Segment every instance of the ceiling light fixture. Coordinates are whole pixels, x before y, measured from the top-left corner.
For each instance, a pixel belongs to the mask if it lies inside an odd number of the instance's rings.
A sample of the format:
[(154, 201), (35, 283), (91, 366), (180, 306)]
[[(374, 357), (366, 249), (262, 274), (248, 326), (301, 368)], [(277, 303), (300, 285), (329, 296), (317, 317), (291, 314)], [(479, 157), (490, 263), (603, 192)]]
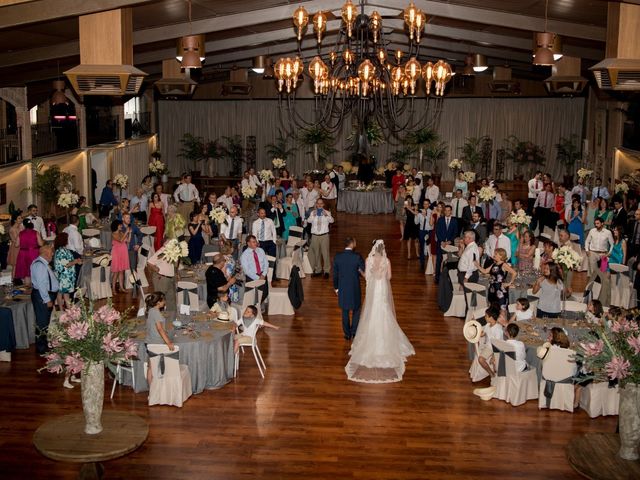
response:
[(258, 74), (262, 75), (265, 71), (265, 67), (266, 63), (264, 55), (261, 55), (254, 57), (252, 63), (252, 71)]
[[(195, 69), (202, 68), (202, 63), (205, 59), (204, 50), (204, 35), (187, 35), (178, 40), (178, 49), (176, 59), (181, 62), (181, 69)], [(191, 0), (188, 0), (188, 13), (189, 31), (192, 32), (192, 5)]]
[(483, 72), (488, 69), (488, 65), (486, 56), (482, 54), (477, 54), (477, 53), (473, 55), (473, 68), (474, 72), (478, 73)]
[(553, 50), (556, 34), (547, 31), (548, 15), (548, 0), (545, 0), (545, 19), (544, 32), (535, 33), (535, 45), (533, 63), (534, 65), (547, 66), (552, 66), (555, 62), (555, 58)]

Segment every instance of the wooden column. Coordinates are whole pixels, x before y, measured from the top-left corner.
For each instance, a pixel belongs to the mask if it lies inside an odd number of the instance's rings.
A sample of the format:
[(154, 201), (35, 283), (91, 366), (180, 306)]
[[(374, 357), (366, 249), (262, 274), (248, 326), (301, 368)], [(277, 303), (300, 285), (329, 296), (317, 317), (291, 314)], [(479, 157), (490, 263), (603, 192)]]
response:
[(21, 156), (22, 160), (30, 160), (32, 157), (32, 150), (31, 131), (30, 116), (27, 99), (27, 87), (8, 87), (4, 88), (0, 88), (0, 97), (13, 105), (16, 110), (17, 125), (21, 132)]
[(125, 128), (124, 109), (124, 105), (116, 105), (118, 106), (113, 106), (111, 110), (113, 115), (118, 117), (117, 122), (118, 125), (117, 140), (124, 141), (125, 139)]
[(65, 90), (65, 94), (70, 101), (74, 103), (77, 120), (78, 130), (78, 136), (79, 148), (83, 149), (87, 147), (87, 140), (86, 117), (86, 109), (84, 105), (76, 98), (74, 92), (68, 88)]

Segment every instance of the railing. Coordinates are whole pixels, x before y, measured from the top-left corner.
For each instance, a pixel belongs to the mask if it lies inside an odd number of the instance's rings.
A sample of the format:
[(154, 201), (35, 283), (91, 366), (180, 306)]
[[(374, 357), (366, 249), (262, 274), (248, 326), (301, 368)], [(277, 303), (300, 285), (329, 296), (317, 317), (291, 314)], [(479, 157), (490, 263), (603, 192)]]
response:
[(79, 149), (79, 138), (77, 121), (68, 120), (70, 121), (58, 122), (55, 124), (39, 124), (31, 125), (32, 147), (32, 157), (38, 157)]
[(116, 141), (118, 138), (118, 127), (119, 115), (94, 115), (87, 112), (87, 145), (94, 145)]
[(0, 165), (3, 165), (18, 162), (22, 160), (21, 149), (21, 128), (16, 128), (12, 129), (0, 129)]

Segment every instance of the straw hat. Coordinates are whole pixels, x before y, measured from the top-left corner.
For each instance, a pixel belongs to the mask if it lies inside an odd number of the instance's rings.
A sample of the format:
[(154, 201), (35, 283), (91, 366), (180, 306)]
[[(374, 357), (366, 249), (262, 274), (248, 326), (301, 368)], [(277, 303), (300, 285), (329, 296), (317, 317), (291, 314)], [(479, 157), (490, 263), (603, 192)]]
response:
[(482, 388), (477, 388), (473, 390), (474, 395), (475, 395), (479, 396), (482, 400), (487, 401), (492, 399), (497, 389), (496, 386), (492, 386), (488, 387)]
[(217, 319), (223, 321), (229, 321), (230, 319), (229, 313), (225, 311), (222, 311), (217, 314)]
[(469, 322), (466, 322), (463, 328), (463, 335), (467, 341), (473, 344), (479, 342), (481, 337), (482, 331), (482, 326), (478, 321), (474, 320), (470, 320)]

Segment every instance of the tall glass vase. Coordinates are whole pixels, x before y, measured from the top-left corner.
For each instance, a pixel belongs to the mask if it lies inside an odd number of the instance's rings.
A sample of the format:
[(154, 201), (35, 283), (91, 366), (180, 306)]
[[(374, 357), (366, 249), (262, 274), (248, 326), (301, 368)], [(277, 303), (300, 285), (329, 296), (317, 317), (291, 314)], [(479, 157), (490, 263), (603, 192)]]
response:
[(640, 385), (636, 384), (627, 384), (624, 388), (620, 388), (619, 415), (619, 421), (620, 449), (618, 455), (625, 460), (638, 460), (640, 457), (638, 448), (640, 443)]
[(81, 393), (83, 408), (85, 419), (85, 433), (89, 435), (97, 434), (102, 431), (101, 416), (103, 407), (104, 393), (104, 366), (103, 362), (87, 362), (82, 372), (81, 383)]

